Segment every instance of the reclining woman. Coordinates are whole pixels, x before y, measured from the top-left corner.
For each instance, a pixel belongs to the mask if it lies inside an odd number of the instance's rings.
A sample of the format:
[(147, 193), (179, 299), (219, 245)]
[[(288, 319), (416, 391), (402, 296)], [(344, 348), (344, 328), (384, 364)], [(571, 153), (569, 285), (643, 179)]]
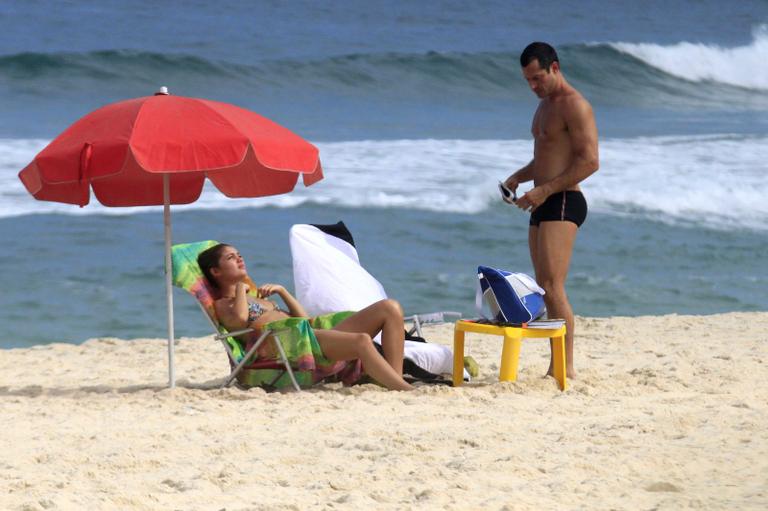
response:
[[(314, 333), (324, 357), (332, 362), (360, 360), (366, 373), (379, 383), (392, 390), (410, 390), (414, 388), (402, 378), (404, 337), (403, 316), (399, 303), (387, 298), (355, 313), (328, 330), (315, 329)], [(235, 247), (227, 244), (218, 244), (200, 253), (198, 263), (207, 280), (218, 291), (219, 296), (214, 303), (215, 311), (221, 324), (230, 331), (253, 328), (256, 335), (260, 335), (260, 331), (267, 323), (291, 317), (308, 317), (302, 306), (283, 286), (276, 284), (264, 284), (258, 288), (258, 297), (249, 294), (249, 279), (243, 259)], [(381, 332), (384, 357), (375, 348), (371, 338)], [(282, 299), (288, 310), (281, 309), (273, 302), (264, 298), (276, 294)]]

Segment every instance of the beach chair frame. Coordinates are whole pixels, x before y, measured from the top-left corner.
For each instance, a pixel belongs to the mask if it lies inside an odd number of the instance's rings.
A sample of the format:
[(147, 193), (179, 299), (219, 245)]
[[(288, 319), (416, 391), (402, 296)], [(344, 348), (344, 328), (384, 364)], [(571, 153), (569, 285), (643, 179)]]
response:
[(422, 327), (423, 325), (432, 324), (453, 323), (462, 317), (462, 313), (453, 311), (437, 311), (439, 312), (416, 314), (404, 317), (404, 322), (411, 322), (412, 326), (407, 332), (408, 336), (416, 335), (423, 338)]
[[(273, 387), (286, 372), (295, 391), (301, 390), (291, 365), (280, 340), (281, 333), (288, 332), (291, 328), (273, 329), (266, 329), (239, 361), (230, 343), (239, 342), (236, 337), (255, 331), (251, 328), (229, 332), (218, 322), (211, 305), (205, 303), (212, 298), (209, 286), (197, 263), (197, 256), (200, 251), (215, 245), (216, 241), (208, 240), (199, 242), (174, 245), (171, 250), (172, 258), (173, 284), (192, 295), (214, 331), (214, 338), (224, 346), (231, 369), (229, 376), (225, 380), (222, 388), (229, 386), (244, 369), (253, 370), (267, 369), (280, 371), (271, 382), (262, 384), (266, 387)], [(252, 356), (261, 345), (270, 339), (274, 344), (280, 360), (251, 361)]]
[[(221, 388), (226, 388), (235, 380), (240, 371), (247, 367), (257, 369), (270, 369), (283, 368), (288, 375), (295, 390), (300, 392), (301, 388), (296, 379), (289, 361), (279, 338), (279, 333), (286, 330), (264, 331), (251, 348), (246, 352), (241, 360), (237, 362), (227, 339), (255, 331), (250, 328), (230, 332), (226, 331), (211, 318), (203, 305), (198, 301), (201, 310), (215, 331), (214, 338), (222, 343), (227, 353), (230, 364), (231, 371)], [(249, 359), (268, 338), (272, 339), (281, 359), (278, 363), (273, 361), (248, 363)], [(279, 374), (269, 385), (273, 385), (283, 374)]]

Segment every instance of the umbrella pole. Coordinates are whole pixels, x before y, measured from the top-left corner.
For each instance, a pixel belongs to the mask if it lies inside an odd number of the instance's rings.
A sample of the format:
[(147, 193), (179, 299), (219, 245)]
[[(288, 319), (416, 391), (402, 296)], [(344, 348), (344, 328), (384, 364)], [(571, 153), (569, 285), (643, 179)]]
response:
[(164, 219), (165, 259), (165, 274), (168, 317), (168, 344), (169, 388), (175, 388), (174, 338), (173, 298), (172, 291), (171, 232), (170, 203), (170, 191), (169, 176), (166, 172), (163, 176)]

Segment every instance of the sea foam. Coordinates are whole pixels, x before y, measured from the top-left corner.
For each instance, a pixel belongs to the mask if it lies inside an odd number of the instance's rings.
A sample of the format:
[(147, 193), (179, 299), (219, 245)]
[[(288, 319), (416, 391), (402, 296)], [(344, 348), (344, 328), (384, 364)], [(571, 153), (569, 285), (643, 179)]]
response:
[(729, 48), (711, 44), (683, 42), (667, 46), (649, 43), (629, 43), (621, 42), (609, 44), (614, 48), (637, 58), (649, 65), (677, 77), (693, 81), (709, 81), (768, 92), (768, 25), (762, 24), (753, 29), (751, 44)]
[[(199, 201), (191, 205), (174, 206), (173, 210), (275, 207), (290, 208), (306, 203), (325, 204), (354, 208), (403, 208), (480, 215), (492, 208), (507, 207), (498, 199), (497, 182), (528, 162), (532, 152), (532, 142), (527, 140), (425, 140), (366, 141), (319, 143), (326, 178), (308, 189), (299, 184), (291, 194), (253, 199), (228, 199), (208, 184)], [(768, 204), (763, 199), (768, 193), (768, 136), (709, 135), (702, 136), (648, 137), (602, 140), (600, 145), (601, 169), (582, 184), (592, 211), (615, 215), (637, 215), (666, 222), (721, 228), (743, 228), (761, 231), (768, 230)], [(28, 195), (16, 175), (47, 142), (42, 140), (6, 140), (0, 140), (0, 217), (39, 213), (82, 214), (133, 214), (158, 208), (106, 208), (95, 202), (85, 207), (36, 201)], [(521, 185), (519, 193), (529, 190), (531, 183)]]

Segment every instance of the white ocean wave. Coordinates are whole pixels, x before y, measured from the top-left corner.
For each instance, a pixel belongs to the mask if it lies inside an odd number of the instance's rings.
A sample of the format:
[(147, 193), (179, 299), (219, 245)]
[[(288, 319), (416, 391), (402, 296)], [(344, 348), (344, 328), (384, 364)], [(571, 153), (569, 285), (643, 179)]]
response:
[[(480, 215), (492, 208), (502, 207), (495, 184), (531, 159), (532, 143), (528, 140), (395, 140), (319, 143), (326, 178), (308, 189), (299, 184), (292, 194), (254, 199), (228, 199), (208, 184), (200, 199), (192, 205), (174, 206), (173, 210), (251, 208), (268, 206), (290, 208), (309, 203), (360, 208), (406, 208)], [(582, 184), (592, 211), (618, 215), (637, 215), (654, 219), (720, 228), (744, 228), (764, 231), (768, 228), (768, 144), (768, 136), (707, 135), (703, 136), (651, 137), (602, 140), (600, 145), (601, 169)], [(36, 201), (27, 194), (16, 175), (47, 142), (40, 140), (0, 140), (0, 217), (39, 213), (88, 214), (130, 214), (159, 208), (107, 208), (95, 203), (81, 209), (76, 206)], [(530, 188), (530, 184), (521, 185), (521, 192)]]
[(712, 44), (681, 42), (671, 45), (661, 45), (650, 43), (630, 43), (620, 42), (611, 44), (615, 49), (633, 56), (669, 74), (692, 81), (709, 81), (768, 92), (768, 25), (763, 24), (756, 27), (753, 31), (751, 44), (730, 48)]

